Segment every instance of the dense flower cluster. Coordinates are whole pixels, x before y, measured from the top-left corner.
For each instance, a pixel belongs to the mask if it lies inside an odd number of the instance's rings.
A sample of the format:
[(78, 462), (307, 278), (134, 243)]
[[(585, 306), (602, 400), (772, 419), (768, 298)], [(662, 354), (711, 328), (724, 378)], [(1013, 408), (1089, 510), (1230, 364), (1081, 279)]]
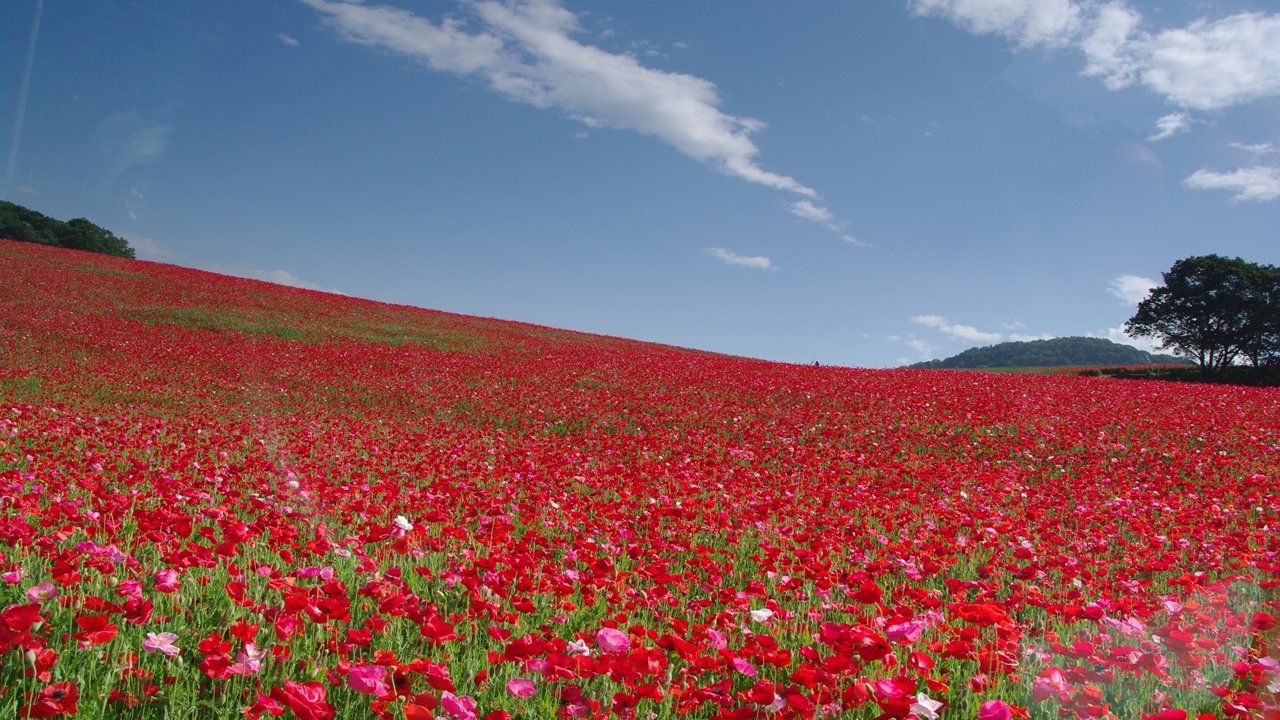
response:
[(782, 365), (385, 305), (133, 261), (0, 241), (0, 717), (405, 718), (981, 718), (1280, 718), (1280, 601), (1280, 392), (1086, 378), (923, 371), (873, 371)]

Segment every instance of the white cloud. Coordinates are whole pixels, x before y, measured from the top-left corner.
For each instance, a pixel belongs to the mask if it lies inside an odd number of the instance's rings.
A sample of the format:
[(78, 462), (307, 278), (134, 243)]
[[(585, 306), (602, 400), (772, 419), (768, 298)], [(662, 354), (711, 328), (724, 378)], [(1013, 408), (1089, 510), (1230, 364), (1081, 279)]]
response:
[(1077, 35), (1082, 23), (1082, 10), (1079, 4), (1070, 0), (910, 0), (910, 7), (917, 14), (944, 17), (971, 32), (979, 34), (999, 34), (1014, 40), (1022, 47), (1038, 45), (1059, 46), (1067, 44)]
[(299, 41), (291, 36), (283, 33), (276, 34), (280, 42), (292, 47), (296, 47), (299, 45)]
[(934, 358), (937, 348), (932, 344), (924, 340), (913, 337), (911, 337), (903, 342), (917, 352), (920, 360), (929, 360)]
[(1159, 347), (1160, 341), (1147, 337), (1135, 338), (1125, 334), (1123, 327), (1112, 327), (1101, 333), (1087, 333), (1087, 337), (1102, 337), (1122, 345), (1127, 345), (1152, 353), (1164, 352)]
[(1009, 335), (1009, 340), (1019, 342), (1025, 342), (1043, 340), (1050, 340), (1055, 338), (1056, 336), (1046, 333), (1042, 333), (1037, 335), (1021, 334), (1014, 333)]
[(910, 333), (903, 337), (892, 333), (884, 338), (889, 342), (905, 344), (916, 353), (916, 357), (898, 357), (895, 364), (904, 365), (936, 358), (937, 347), (928, 341), (918, 338)]
[(1168, 28), (1153, 34), (1139, 30), (1142, 16), (1119, 1), (1102, 6), (1095, 18), (1093, 33), (1079, 43), (1089, 62), (1083, 74), (1102, 77), (1109, 88), (1117, 90), (1139, 82), (1179, 107), (1196, 110), (1215, 110), (1280, 94), (1280, 14), (1240, 13), (1214, 21), (1198, 20), (1183, 28)]
[(1142, 16), (1122, 2), (1108, 2), (1099, 8), (1091, 21), (1091, 32), (1079, 40), (1079, 48), (1085, 55), (1087, 62), (1082, 75), (1102, 77), (1105, 85), (1111, 90), (1119, 90), (1131, 84), (1139, 71), (1137, 60), (1131, 56), (1128, 50), (1132, 37), (1142, 21)]
[(1146, 139), (1153, 142), (1166, 139), (1180, 133), (1190, 131), (1191, 117), (1188, 113), (1179, 112), (1163, 116), (1157, 120), (1157, 132), (1151, 135)]
[(553, 0), (522, 0), (504, 3), (488, 0), (467, 4), (486, 29), (472, 34), (459, 21), (446, 18), (438, 25), (410, 12), (390, 7), (324, 0), (300, 0), (326, 15), (328, 22), (346, 40), (385, 49), (415, 59), (430, 68), (462, 75), (476, 74), (486, 78), (492, 88), (507, 97), (541, 108), (556, 108), (588, 126), (630, 130), (658, 138), (683, 153), (722, 172), (758, 184), (816, 199), (817, 193), (792, 178), (762, 169), (755, 161), (758, 149), (749, 136), (765, 127), (761, 121), (722, 113), (715, 85), (703, 78), (644, 67), (633, 56), (610, 53), (571, 38), (580, 31), (577, 17)]
[(242, 265), (232, 266), (225, 266), (214, 263), (201, 263), (194, 266), (209, 272), (236, 277), (263, 281), (286, 286), (343, 295), (340, 291), (318, 285), (302, 279), (285, 270), (268, 270), (246, 267)]
[(254, 279), (286, 286), (339, 294), (343, 294), (337, 291), (320, 286), (302, 279), (284, 270), (270, 270), (237, 268), (230, 270), (215, 270), (215, 272), (222, 272), (229, 275), (250, 279)]
[(244, 276), (286, 286), (309, 289), (320, 289), (319, 286), (301, 279), (284, 270), (253, 270), (245, 272)]
[(1228, 147), (1239, 149), (1254, 155), (1260, 156), (1270, 154), (1276, 152), (1276, 148), (1270, 143), (1247, 144), (1236, 142), (1231, 142)]
[(824, 207), (818, 206), (807, 200), (802, 200), (789, 204), (787, 207), (788, 211), (800, 218), (814, 222), (830, 226), (835, 222), (833, 214)]
[(744, 256), (722, 247), (704, 248), (704, 253), (720, 260), (725, 264), (760, 269), (775, 269), (772, 261), (767, 256)]
[(838, 222), (832, 213), (827, 208), (814, 204), (806, 199), (787, 204), (787, 211), (800, 218), (821, 225), (840, 236), (846, 242), (865, 247), (871, 247), (868, 243), (862, 242), (846, 232), (844, 223)]
[(1150, 290), (1160, 286), (1159, 282), (1144, 277), (1128, 274), (1123, 274), (1112, 279), (1109, 284), (1108, 292), (1130, 305), (1135, 306), (1148, 296)]
[(949, 323), (944, 317), (936, 315), (921, 315), (910, 318), (913, 322), (936, 329), (955, 339), (977, 342), (992, 343), (997, 343), (1003, 340), (1003, 335), (999, 333), (984, 332), (972, 326)]
[(1280, 167), (1262, 166), (1249, 167), (1226, 172), (1216, 172), (1205, 169), (1198, 170), (1183, 181), (1186, 186), (1195, 189), (1223, 189), (1235, 192), (1231, 200), (1235, 202), (1253, 201), (1258, 202), (1270, 201), (1280, 197)]
[(176, 259), (176, 252), (154, 239), (143, 237), (127, 235), (123, 237), (134, 250), (138, 259), (160, 262), (170, 261)]
[(1004, 35), (1024, 48), (1037, 45), (1074, 47), (1085, 55), (1084, 75), (1100, 77), (1109, 89), (1116, 90), (1139, 84), (1162, 96), (1168, 102), (1184, 110), (1210, 111), (1280, 95), (1280, 15), (1257, 12), (1237, 13), (1214, 20), (1199, 19), (1182, 28), (1144, 29), (1144, 16), (1122, 0), (909, 0), (911, 9), (918, 14), (943, 17), (973, 33)]

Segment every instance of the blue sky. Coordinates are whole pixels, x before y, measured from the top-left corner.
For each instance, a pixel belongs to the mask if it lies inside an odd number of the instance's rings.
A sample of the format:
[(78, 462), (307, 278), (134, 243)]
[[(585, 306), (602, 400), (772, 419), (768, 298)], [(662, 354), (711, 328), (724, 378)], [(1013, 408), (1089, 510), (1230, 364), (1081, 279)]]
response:
[(83, 215), (130, 239), (140, 257), (406, 304), (791, 362), (887, 367), (1003, 340), (1087, 334), (1117, 339), (1138, 298), (1178, 258), (1209, 252), (1280, 264), (1280, 13), (1273, 1), (924, 0), (777, 2), (722, 0), (648, 2), (231, 0), (217, 2), (12, 0), (0, 6), (0, 197), (64, 219)]

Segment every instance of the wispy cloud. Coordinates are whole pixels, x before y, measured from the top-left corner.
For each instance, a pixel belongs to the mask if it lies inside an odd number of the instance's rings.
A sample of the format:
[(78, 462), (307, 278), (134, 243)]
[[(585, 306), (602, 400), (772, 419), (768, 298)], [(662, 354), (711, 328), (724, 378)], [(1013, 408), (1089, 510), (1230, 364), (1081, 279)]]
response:
[(1247, 167), (1225, 172), (1217, 172), (1206, 169), (1198, 170), (1183, 181), (1186, 186), (1193, 189), (1215, 189), (1228, 190), (1235, 193), (1230, 200), (1234, 202), (1263, 202), (1280, 198), (1280, 167), (1264, 166)]
[(910, 333), (904, 337), (894, 334), (884, 338), (890, 342), (903, 344), (910, 348), (916, 353), (916, 357), (900, 357), (896, 359), (896, 364), (903, 365), (933, 359), (936, 355), (937, 347), (928, 341), (916, 337)]
[(807, 200), (801, 200), (788, 205), (788, 211), (800, 218), (829, 226), (835, 223), (834, 216), (829, 210), (824, 207), (818, 206)]
[(1236, 148), (1257, 156), (1261, 156), (1277, 152), (1276, 149), (1271, 143), (1266, 143), (1248, 144), (1236, 142), (1231, 142), (1228, 147)]
[(1145, 299), (1153, 288), (1159, 287), (1160, 283), (1145, 277), (1128, 274), (1123, 274), (1112, 279), (1107, 291), (1127, 304), (1135, 306)]
[(173, 261), (177, 256), (175, 252), (165, 245), (153, 239), (145, 237), (127, 235), (123, 237), (135, 251), (138, 259), (161, 262)]
[(998, 343), (1004, 339), (1003, 334), (982, 331), (973, 326), (949, 323), (944, 317), (937, 315), (919, 315), (911, 318), (911, 321), (940, 331), (954, 339), (977, 342), (992, 343)]
[(483, 29), (471, 33), (462, 22), (448, 17), (436, 23), (411, 12), (393, 7), (324, 0), (300, 0), (327, 16), (327, 23), (346, 40), (387, 50), (413, 59), (434, 70), (484, 77), (492, 89), (514, 100), (542, 108), (554, 108), (589, 126), (630, 130), (657, 138), (692, 158), (742, 180), (816, 199), (817, 192), (788, 176), (765, 170), (755, 161), (759, 151), (750, 136), (766, 127), (761, 121), (722, 112), (715, 85), (704, 78), (645, 67), (633, 56), (611, 53), (573, 39), (581, 30), (577, 17), (553, 0), (484, 1), (465, 4)]
[(760, 269), (776, 269), (771, 260), (765, 256), (744, 256), (722, 247), (703, 248), (704, 253), (729, 265)]
[(1086, 334), (1087, 337), (1101, 337), (1116, 343), (1133, 347), (1149, 352), (1165, 352), (1160, 349), (1160, 341), (1146, 337), (1134, 338), (1125, 333), (1123, 327), (1113, 327), (1101, 332), (1091, 332)]
[(277, 36), (278, 40), (286, 45), (293, 47), (297, 47), (299, 45), (299, 41), (295, 38), (289, 35), (280, 32)]
[(337, 292), (302, 279), (284, 270), (273, 270), (245, 269), (228, 273), (236, 276), (259, 280), (291, 287), (329, 292)]
[(229, 267), (216, 264), (207, 264), (201, 263), (194, 266), (205, 271), (242, 278), (263, 281), (296, 288), (319, 291), (341, 295), (345, 294), (340, 291), (313, 283), (298, 277), (290, 272), (280, 269), (270, 270), (247, 267), (238, 265)]
[(342, 295), (342, 292), (307, 281), (287, 271), (279, 269), (269, 270), (247, 267), (238, 265), (229, 267), (216, 264), (199, 264), (199, 268), (207, 271), (230, 276), (263, 281), (296, 288), (313, 290)]
[[(1210, 111), (1280, 95), (1280, 15), (1244, 11), (1214, 20), (1201, 19), (1180, 28), (1146, 29), (1146, 17), (1121, 0), (911, 0), (909, 6), (917, 14), (942, 17), (973, 33), (1004, 35), (1023, 49), (1035, 46), (1072, 47), (1085, 55), (1084, 75), (1101, 78), (1109, 89), (1118, 90), (1137, 84), (1153, 91), (1181, 110)], [(1157, 136), (1165, 137), (1184, 129), (1176, 114), (1166, 116)]]
[(933, 359), (937, 350), (936, 346), (922, 339), (912, 336), (903, 341), (906, 345), (914, 350), (918, 355), (920, 360), (926, 360)]
[(1152, 142), (1164, 140), (1177, 134), (1189, 131), (1191, 124), (1191, 117), (1189, 113), (1179, 112), (1163, 116), (1157, 120), (1157, 132), (1151, 135), (1147, 139)]
[(1083, 11), (1079, 4), (1068, 0), (910, 0), (911, 9), (918, 14), (944, 17), (975, 34), (1000, 34), (1015, 40), (1020, 46), (1027, 47), (1038, 45), (1062, 46), (1073, 40), (1083, 25)]
[(846, 232), (844, 223), (838, 221), (829, 209), (815, 204), (808, 200), (800, 200), (787, 204), (787, 211), (800, 218), (820, 225), (839, 235), (845, 242), (865, 247), (871, 247), (868, 243), (862, 242)]

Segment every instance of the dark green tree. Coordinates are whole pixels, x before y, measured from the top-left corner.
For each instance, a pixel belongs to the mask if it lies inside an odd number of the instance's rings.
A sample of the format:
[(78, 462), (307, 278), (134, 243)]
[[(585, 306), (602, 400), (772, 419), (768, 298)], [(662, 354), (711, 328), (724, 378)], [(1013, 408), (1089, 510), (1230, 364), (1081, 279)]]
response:
[(85, 250), (92, 252), (127, 257), (133, 257), (134, 253), (125, 241), (104, 228), (96, 225), (84, 218), (75, 218), (66, 223), (63, 238), (63, 246), (71, 248)]
[(1204, 372), (1217, 373), (1244, 358), (1256, 365), (1270, 363), (1275, 357), (1277, 337), (1275, 313), (1280, 306), (1279, 273), (1275, 267), (1215, 255), (1206, 255), (1180, 259), (1163, 275), (1164, 285), (1153, 289), (1124, 327), (1131, 336), (1160, 338), (1161, 347), (1195, 360)]
[(1255, 366), (1273, 365), (1280, 364), (1280, 268), (1270, 265), (1260, 265), (1253, 270), (1251, 277), (1252, 291), (1249, 298), (1251, 308), (1241, 347), (1242, 354)]
[(126, 241), (111, 232), (83, 218), (77, 218), (67, 222), (63, 222), (11, 202), (0, 201), (0, 238), (30, 242), (130, 258), (135, 258), (135, 252)]

